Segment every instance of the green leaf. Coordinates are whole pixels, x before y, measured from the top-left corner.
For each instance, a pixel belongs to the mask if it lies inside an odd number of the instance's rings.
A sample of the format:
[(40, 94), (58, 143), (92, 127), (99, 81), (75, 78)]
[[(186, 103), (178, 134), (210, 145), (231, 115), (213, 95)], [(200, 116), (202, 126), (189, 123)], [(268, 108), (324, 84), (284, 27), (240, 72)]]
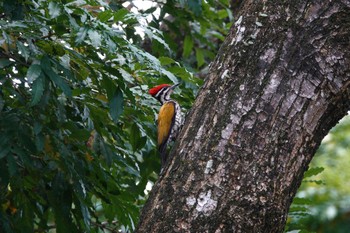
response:
[(191, 77), (192, 79), (191, 73), (190, 73), (183, 67), (173, 66), (175, 67), (169, 67), (168, 70), (173, 74), (174, 74), (182, 79), (187, 80), (185, 81), (190, 81)]
[(88, 35), (93, 46), (96, 47), (100, 47), (101, 45), (102, 38), (101, 36), (98, 32), (93, 30), (89, 30), (88, 33)]
[(112, 99), (114, 94), (115, 94), (117, 88), (112, 79), (104, 75), (102, 79), (102, 86), (106, 91), (108, 99)]
[(295, 197), (293, 200), (293, 204), (303, 205), (307, 205), (312, 204), (312, 201), (310, 199), (302, 198)]
[(197, 67), (201, 67), (205, 62), (203, 50), (199, 48), (196, 48), (196, 53)]
[(88, 232), (90, 232), (90, 216), (88, 206), (87, 206), (82, 202), (80, 202), (82, 217), (83, 215), (83, 221)]
[(113, 13), (109, 10), (104, 10), (106, 11), (103, 11), (99, 13), (97, 18), (102, 22), (106, 22), (107, 21), (113, 17)]
[(16, 44), (17, 44), (18, 49), (21, 55), (22, 56), (24, 57), (26, 61), (27, 61), (30, 55), (29, 49), (20, 41), (17, 40)]
[(320, 174), (323, 170), (324, 172), (324, 168), (322, 167), (315, 167), (311, 168), (304, 173), (304, 179), (313, 176)]
[(1, 69), (6, 67), (13, 63), (13, 62), (7, 59), (0, 59), (0, 67)]
[(220, 0), (218, 1), (228, 7), (230, 3), (230, 1), (228, 0)]
[(5, 103), (5, 102), (2, 96), (1, 95), (0, 93), (0, 116), (1, 114), (1, 113), (4, 107)]
[(122, 114), (123, 110), (123, 95), (122, 91), (118, 88), (115, 92), (112, 98), (113, 99), (110, 99), (109, 107), (110, 109), (110, 114), (114, 122), (117, 122), (120, 115)]
[(10, 177), (16, 175), (17, 173), (18, 167), (15, 159), (13, 155), (9, 156), (7, 156), (8, 172), (9, 170)]
[(37, 136), (36, 134), (35, 141), (36, 150), (40, 152), (44, 149), (45, 138), (44, 137), (42, 134), (38, 134)]
[(50, 1), (48, 6), (49, 14), (51, 18), (55, 18), (59, 16), (61, 11), (60, 7), (58, 3), (54, 1)]
[(64, 79), (53, 71), (48, 57), (45, 56), (42, 60), (41, 63), (41, 67), (44, 72), (53, 82), (56, 86), (60, 88), (67, 97), (71, 97), (72, 95), (72, 91), (71, 89)]
[(177, 62), (171, 58), (167, 57), (160, 57), (159, 60), (161, 63), (161, 65), (166, 66), (164, 65), (169, 65)]
[(72, 206), (72, 191), (70, 184), (67, 183), (63, 174), (60, 172), (56, 174), (56, 175), (51, 184), (52, 190), (48, 194), (48, 198), (52, 208), (55, 218), (55, 223), (57, 224), (56, 229), (57, 233), (75, 232), (79, 232), (76, 227), (73, 221), (70, 211), (70, 206)]
[(187, 58), (191, 53), (193, 48), (193, 43), (194, 45), (192, 37), (190, 35), (186, 35), (184, 42), (183, 51), (183, 57)]
[(11, 16), (11, 19), (14, 20), (22, 20), (23, 18), (23, 8), (24, 8), (22, 4), (21, 5), (18, 1), (10, 0), (6, 0), (2, 1), (4, 11), (6, 14), (7, 15)]
[(221, 9), (223, 10), (219, 10), (217, 13), (219, 17), (219, 19), (223, 19), (229, 16), (227, 9)]
[(14, 21), (7, 24), (8, 27), (15, 27), (24, 28), (28, 28), (28, 26), (22, 22), (18, 21)]
[(39, 77), (37, 77), (33, 83), (32, 88), (32, 97), (31, 104), (29, 105), (33, 106), (37, 104), (38, 104), (42, 97), (44, 92), (44, 75), (40, 74)]
[(11, 147), (10, 149), (10, 146), (3, 146), (5, 147), (1, 146), (0, 151), (0, 159), (4, 158), (10, 151)]
[[(160, 72), (166, 76), (174, 83), (178, 83), (179, 81), (173, 73), (169, 72), (169, 71), (164, 69), (160, 69)], [(170, 68), (169, 69), (170, 71)]]
[(114, 14), (114, 20), (115, 22), (122, 21), (126, 18), (124, 17), (130, 12), (125, 8), (123, 8), (119, 10)]
[[(11, 148), (10, 140), (10, 136), (9, 138), (6, 134), (1, 134), (0, 137), (0, 159), (1, 159), (7, 155)], [(6, 122), (7, 124), (10, 122)]]
[(136, 123), (132, 124), (130, 132), (130, 143), (133, 149), (133, 151), (135, 151), (139, 149), (139, 147), (141, 139), (141, 133)]
[(37, 79), (40, 75), (42, 70), (41, 71), (41, 66), (38, 64), (33, 64), (28, 68), (27, 73), (27, 77), (28, 83), (31, 83)]
[(63, 127), (70, 131), (70, 136), (68, 137), (75, 139), (79, 141), (86, 141), (88, 140), (90, 136), (90, 132), (86, 129), (82, 128), (78, 128), (73, 122), (67, 122), (63, 124)]
[(289, 211), (294, 212), (300, 211), (301, 212), (307, 212), (309, 209), (310, 208), (299, 205), (295, 206), (297, 205), (293, 205), (291, 206)]
[(34, 154), (36, 153), (36, 147), (34, 142), (31, 137), (26, 131), (27, 131), (31, 130), (29, 129), (25, 126), (21, 126), (21, 133), (18, 134), (18, 138), (21, 145), (23, 145), (25, 149), (26, 149), (30, 152)]
[(85, 27), (81, 27), (77, 33), (76, 39), (75, 40), (76, 44), (81, 44), (79, 43), (83, 42), (88, 32), (88, 28)]
[(197, 16), (201, 15), (202, 13), (202, 1), (200, 0), (187, 0), (187, 4), (190, 10)]
[(22, 216), (22, 220), (20, 225), (21, 227), (21, 231), (24, 232), (34, 232), (34, 221), (35, 223), (34, 217), (35, 217), (34, 213), (34, 209), (30, 202), (25, 202), (23, 207), (21, 208), (23, 209)]
[(1, 179), (0, 180), (0, 186), (5, 187), (7, 187), (9, 180), (9, 175), (7, 167), (7, 163), (3, 160), (1, 160), (0, 165), (0, 175)]
[(155, 28), (143, 26), (142, 28), (147, 35), (150, 39), (153, 39), (157, 41), (162, 45), (165, 46), (163, 47), (170, 51), (169, 45), (158, 35), (162, 35), (160, 34), (162, 33)]
[(113, 153), (111, 149), (108, 144), (105, 143), (104, 140), (101, 140), (100, 143), (101, 151), (104, 156), (107, 166), (111, 166), (112, 163)]

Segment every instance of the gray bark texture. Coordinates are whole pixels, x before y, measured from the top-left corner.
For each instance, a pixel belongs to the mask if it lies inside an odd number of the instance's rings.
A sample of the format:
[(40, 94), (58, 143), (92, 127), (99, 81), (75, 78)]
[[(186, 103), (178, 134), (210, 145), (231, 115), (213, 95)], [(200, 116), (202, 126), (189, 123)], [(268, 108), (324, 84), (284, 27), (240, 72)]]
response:
[(164, 173), (155, 184), (143, 209), (136, 232), (267, 232), (283, 232), (289, 208), (295, 194), (301, 182), (304, 172), (323, 138), (328, 132), (350, 109), (350, 0), (344, 0), (274, 0), (266, 1), (247, 0), (242, 3), (230, 32), (211, 67), (205, 83), (198, 95), (196, 100), (170, 156), (170, 160)]

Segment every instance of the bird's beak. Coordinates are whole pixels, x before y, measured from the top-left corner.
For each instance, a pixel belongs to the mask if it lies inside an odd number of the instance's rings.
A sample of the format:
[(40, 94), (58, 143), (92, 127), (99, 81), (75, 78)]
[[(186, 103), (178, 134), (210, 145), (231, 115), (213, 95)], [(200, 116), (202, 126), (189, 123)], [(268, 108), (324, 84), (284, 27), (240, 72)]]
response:
[(176, 83), (178, 84), (175, 84), (171, 86), (170, 85), (170, 89), (174, 90), (176, 87), (180, 85), (180, 83)]

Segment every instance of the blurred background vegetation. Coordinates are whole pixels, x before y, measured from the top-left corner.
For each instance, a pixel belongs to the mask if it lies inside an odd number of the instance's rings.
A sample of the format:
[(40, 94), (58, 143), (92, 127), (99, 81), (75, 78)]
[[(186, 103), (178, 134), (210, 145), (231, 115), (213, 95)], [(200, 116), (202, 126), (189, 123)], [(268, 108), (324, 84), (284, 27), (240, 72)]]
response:
[[(149, 88), (162, 83), (181, 83), (174, 96), (183, 108), (184, 113), (189, 110), (206, 75), (209, 66), (234, 21), (234, 11), (241, 1), (185, 0), (154, 1), (96, 0), (2, 0), (0, 6), (0, 232), (131, 232), (137, 223), (140, 210), (152, 185), (158, 177), (160, 163), (155, 144), (155, 118), (160, 105), (148, 93)], [(348, 161), (350, 125), (349, 119), (344, 119), (324, 141), (310, 169), (291, 209), (288, 227), (289, 231), (298, 230), (324, 232), (347, 232), (349, 215), (349, 175), (347, 171)]]
[(318, 150), (311, 163), (309, 171), (305, 174), (303, 182), (290, 209), (290, 215), (287, 226), (288, 231), (296, 232), (341, 233), (350, 232), (350, 138), (350, 116), (347, 115), (335, 126), (323, 140), (321, 145)]

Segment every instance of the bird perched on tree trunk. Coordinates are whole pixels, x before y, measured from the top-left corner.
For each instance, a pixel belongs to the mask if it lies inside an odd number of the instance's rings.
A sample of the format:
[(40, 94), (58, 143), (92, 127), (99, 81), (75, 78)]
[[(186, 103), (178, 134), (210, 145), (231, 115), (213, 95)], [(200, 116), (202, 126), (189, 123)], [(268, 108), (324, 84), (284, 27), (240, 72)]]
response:
[(157, 86), (150, 89), (149, 92), (152, 96), (158, 100), (162, 105), (159, 112), (158, 116), (157, 125), (158, 143), (158, 148), (161, 158), (161, 165), (162, 169), (163, 169), (167, 160), (167, 154), (166, 150), (167, 146), (171, 141), (175, 141), (180, 128), (182, 124), (182, 120), (181, 109), (178, 103), (170, 98), (173, 91), (179, 84), (172, 85), (166, 84), (162, 84)]

